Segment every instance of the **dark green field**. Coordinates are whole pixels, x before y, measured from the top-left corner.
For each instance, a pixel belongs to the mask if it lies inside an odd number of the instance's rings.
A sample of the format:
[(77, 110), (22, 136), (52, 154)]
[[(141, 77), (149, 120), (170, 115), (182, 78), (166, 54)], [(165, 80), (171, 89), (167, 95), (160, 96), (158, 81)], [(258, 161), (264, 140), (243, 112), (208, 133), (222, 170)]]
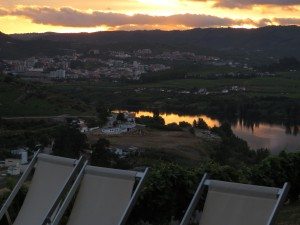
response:
[(91, 113), (92, 109), (81, 101), (73, 98), (69, 96), (61, 94), (36, 84), (28, 84), (18, 80), (10, 82), (4, 81), (0, 79), (0, 116), (6, 117), (21, 116), (49, 116), (65, 114), (78, 115), (86, 115)]
[(114, 83), (102, 81), (91, 83), (86, 82), (66, 84), (59, 84), (55, 86), (60, 89), (71, 90), (76, 88), (80, 91), (85, 92), (85, 91), (90, 92), (91, 91), (95, 93), (102, 91), (121, 91), (132, 90), (136, 88), (167, 88), (175, 90), (189, 90), (193, 88), (205, 88), (209, 91), (220, 91), (225, 88), (229, 88), (233, 86), (246, 87), (246, 94), (254, 96), (283, 96), (291, 98), (300, 98), (300, 72), (290, 72), (288, 73), (280, 73), (273, 77), (266, 77), (244, 78), (246, 79), (238, 78), (203, 79), (199, 78), (191, 79), (178, 79), (147, 83)]
[[(268, 100), (268, 105), (274, 105), (273, 101), (285, 103), (291, 101), (290, 105), (293, 105), (300, 100), (300, 74), (297, 72), (292, 72), (278, 74), (274, 77), (236, 78), (204, 79), (200, 78), (190, 79), (179, 79), (154, 82), (135, 83), (121, 82), (116, 83), (107, 81), (73, 82), (68, 82), (48, 84), (38, 84), (40, 83), (29, 84), (22, 81), (6, 82), (0, 79), (0, 116), (37, 116), (46, 115), (48, 116), (66, 114), (75, 115), (93, 115), (95, 106), (99, 100), (106, 102), (114, 108), (130, 108), (134, 107), (139, 108), (143, 108), (154, 107), (163, 110), (170, 110), (179, 111), (184, 107), (189, 107), (188, 112), (194, 113), (197, 112), (209, 113), (212, 105), (215, 106), (228, 101), (227, 105), (237, 105), (245, 99), (255, 98), (256, 104), (267, 105), (256, 98), (275, 98), (278, 100)], [(204, 88), (211, 93), (208, 96), (188, 94), (180, 94), (179, 91), (190, 91), (196, 89)], [(230, 92), (227, 94), (220, 93), (224, 89), (229, 89), (233, 86), (245, 87), (247, 91)], [(276, 110), (280, 113), (285, 110), (276, 107), (270, 111)]]
[(280, 74), (275, 77), (261, 77), (246, 79), (242, 79), (226, 78), (213, 80), (201, 79), (190, 79), (178, 80), (162, 81), (158, 83), (154, 83), (142, 85), (142, 86), (147, 87), (170, 88), (174, 88), (191, 89), (195, 87), (200, 88), (206, 88), (210, 91), (219, 91), (225, 88), (228, 88), (232, 86), (238, 86), (246, 88), (246, 93), (250, 95), (259, 96), (283, 96), (293, 98), (300, 98), (300, 74), (296, 74), (293, 76), (285, 76), (285, 74)]

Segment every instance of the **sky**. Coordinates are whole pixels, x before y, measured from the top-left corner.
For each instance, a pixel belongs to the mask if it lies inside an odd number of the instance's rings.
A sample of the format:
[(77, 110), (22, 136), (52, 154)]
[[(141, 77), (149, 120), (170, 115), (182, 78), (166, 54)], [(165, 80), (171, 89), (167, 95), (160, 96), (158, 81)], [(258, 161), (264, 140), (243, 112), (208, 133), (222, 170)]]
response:
[(0, 31), (7, 34), (18, 33), (47, 32), (88, 32), (103, 31), (126, 30), (148, 30), (152, 29), (173, 30), (183, 30), (196, 28), (217, 27), (252, 28), (270, 25), (300, 25), (300, 0), (0, 0)]

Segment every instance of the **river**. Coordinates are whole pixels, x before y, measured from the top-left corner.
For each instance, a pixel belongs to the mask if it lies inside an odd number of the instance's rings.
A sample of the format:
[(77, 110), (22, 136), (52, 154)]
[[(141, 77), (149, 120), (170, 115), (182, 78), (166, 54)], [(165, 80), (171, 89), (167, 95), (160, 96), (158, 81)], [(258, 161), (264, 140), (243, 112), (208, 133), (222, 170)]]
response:
[[(241, 138), (248, 142), (248, 145), (253, 149), (266, 148), (270, 150), (274, 155), (285, 149), (288, 152), (293, 152), (300, 151), (300, 134), (298, 134), (298, 127), (292, 127), (291, 130), (287, 129), (284, 125), (279, 124), (275, 125), (264, 123), (260, 123), (255, 125), (251, 127), (247, 126), (242, 121), (232, 125), (232, 129), (235, 134), (236, 135)], [(182, 121), (185, 121), (192, 124), (194, 120), (201, 118), (207, 123), (209, 127), (220, 126), (220, 121), (212, 118), (206, 115), (196, 115), (192, 116), (188, 115), (180, 115), (173, 113), (169, 114), (165, 113), (160, 113), (160, 117), (164, 118), (166, 124), (174, 123), (178, 123)], [(148, 111), (140, 111), (136, 113), (136, 117), (147, 116), (153, 116), (153, 113)]]

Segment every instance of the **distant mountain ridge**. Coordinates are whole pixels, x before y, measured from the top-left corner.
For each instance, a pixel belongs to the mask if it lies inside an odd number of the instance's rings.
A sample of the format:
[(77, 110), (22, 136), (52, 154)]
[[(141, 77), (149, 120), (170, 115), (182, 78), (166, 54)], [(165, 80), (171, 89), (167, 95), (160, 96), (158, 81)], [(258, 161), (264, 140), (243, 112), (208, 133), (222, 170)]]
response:
[(20, 42), (20, 40), (18, 40), (12, 37), (1, 32), (0, 33), (0, 47), (3, 47), (9, 44), (11, 44), (15, 42)]
[(63, 46), (78, 49), (85, 48), (105, 48), (120, 47), (124, 48), (145, 47), (153, 47), (161, 45), (173, 47), (181, 47), (184, 49), (193, 49), (198, 50), (207, 49), (214, 51), (221, 52), (225, 54), (262, 54), (268, 56), (294, 56), (300, 58), (300, 27), (296, 26), (270, 26), (254, 29), (215, 28), (197, 29), (182, 31), (163, 31), (159, 30), (145, 31), (116, 31), (106, 32), (84, 33), (73, 33), (67, 34), (61, 33), (23, 34), (10, 35), (9, 37), (22, 41), (25, 45), (29, 43), (34, 47), (34, 43), (48, 43), (52, 48), (54, 43), (69, 43)]
[(1, 42), (0, 43), (2, 43), (2, 41), (14, 39), (8, 35), (4, 34), (5, 33), (0, 32), (0, 40)]

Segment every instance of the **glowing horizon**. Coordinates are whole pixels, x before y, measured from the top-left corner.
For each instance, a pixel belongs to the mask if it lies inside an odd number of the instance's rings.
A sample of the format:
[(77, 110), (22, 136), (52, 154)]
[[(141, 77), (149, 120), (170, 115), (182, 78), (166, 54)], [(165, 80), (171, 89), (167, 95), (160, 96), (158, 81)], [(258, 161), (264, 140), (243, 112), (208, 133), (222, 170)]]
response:
[(300, 25), (300, 3), (295, 0), (289, 0), (284, 2), (276, 0), (209, 0), (127, 0), (96, 1), (68, 0), (63, 1), (55, 0), (50, 1), (40, 0), (2, 0), (0, 3), (0, 31), (8, 34), (17, 33), (39, 33), (48, 32), (71, 33), (104, 31), (123, 30), (151, 30), (155, 29), (168, 30), (183, 30), (196, 28), (219, 27), (247, 28), (248, 29), (270, 25)]

